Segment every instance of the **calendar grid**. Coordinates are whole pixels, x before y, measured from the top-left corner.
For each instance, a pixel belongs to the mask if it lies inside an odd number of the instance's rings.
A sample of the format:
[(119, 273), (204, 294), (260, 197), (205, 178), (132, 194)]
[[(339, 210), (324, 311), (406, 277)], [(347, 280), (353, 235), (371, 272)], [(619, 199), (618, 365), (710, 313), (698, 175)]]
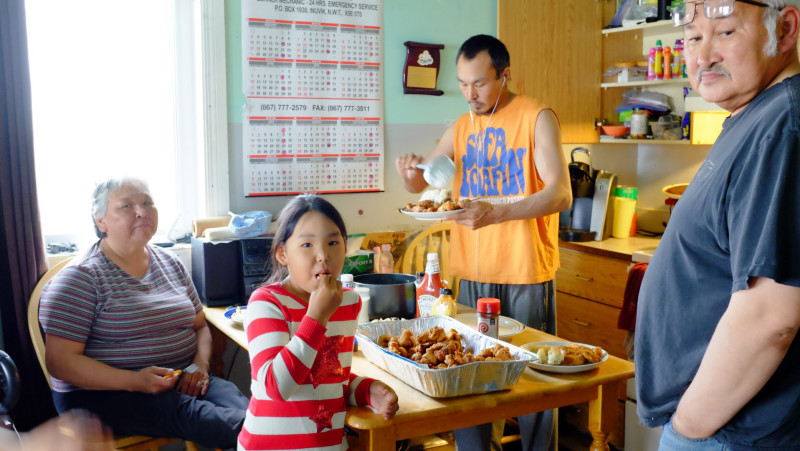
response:
[(375, 192), (384, 190), (384, 144), (382, 98), (382, 5), (380, 0), (360, 0), (356, 2), (335, 2), (336, 9), (319, 0), (244, 0), (243, 5), (243, 84), (246, 98), (244, 127), (245, 196), (291, 195), (304, 192), (335, 193)]

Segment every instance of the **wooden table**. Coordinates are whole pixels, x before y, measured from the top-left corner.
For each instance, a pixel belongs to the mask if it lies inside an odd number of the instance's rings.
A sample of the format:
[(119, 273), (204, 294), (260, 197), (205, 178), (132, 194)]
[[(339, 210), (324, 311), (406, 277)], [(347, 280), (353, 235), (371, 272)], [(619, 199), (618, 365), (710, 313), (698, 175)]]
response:
[[(400, 409), (393, 419), (387, 421), (367, 407), (352, 407), (348, 409), (345, 423), (359, 434), (358, 445), (360, 449), (394, 451), (396, 440), (424, 436), (526, 414), (585, 402), (589, 402), (589, 427), (593, 440), (590, 451), (608, 450), (607, 435), (616, 420), (616, 408), (619, 386), (634, 375), (633, 363), (612, 356), (596, 369), (584, 373), (568, 374), (547, 373), (526, 368), (515, 385), (508, 390), (484, 394), (447, 398), (432, 398), (420, 392), (372, 364), (358, 351), (353, 354), (352, 371), (356, 374), (381, 380), (391, 386), (399, 395)], [(210, 308), (205, 309), (207, 321), (246, 350), (247, 344), (244, 330), (224, 317), (224, 307)], [(523, 332), (511, 338), (510, 343), (518, 345), (530, 342), (561, 340), (556, 337), (527, 327)]]

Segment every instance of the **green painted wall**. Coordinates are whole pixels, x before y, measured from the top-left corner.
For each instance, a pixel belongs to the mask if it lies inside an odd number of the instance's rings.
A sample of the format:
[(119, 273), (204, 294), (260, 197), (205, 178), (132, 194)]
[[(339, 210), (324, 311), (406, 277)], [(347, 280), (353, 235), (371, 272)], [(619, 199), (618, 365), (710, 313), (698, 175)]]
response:
[[(453, 120), (468, 109), (458, 87), (455, 70), (455, 55), (461, 43), (469, 37), (476, 34), (497, 35), (497, 0), (385, 0), (383, 5), (384, 21), (384, 116), (386, 124), (435, 124)], [(437, 87), (445, 92), (443, 96), (404, 95), (402, 89), (402, 74), (405, 57), (405, 40), (446, 45), (441, 55), (442, 65), (438, 79)], [(228, 110), (229, 123), (242, 123), (242, 109), (245, 99), (242, 89), (241, 12), (241, 0), (229, 0), (225, 2), (226, 14)]]

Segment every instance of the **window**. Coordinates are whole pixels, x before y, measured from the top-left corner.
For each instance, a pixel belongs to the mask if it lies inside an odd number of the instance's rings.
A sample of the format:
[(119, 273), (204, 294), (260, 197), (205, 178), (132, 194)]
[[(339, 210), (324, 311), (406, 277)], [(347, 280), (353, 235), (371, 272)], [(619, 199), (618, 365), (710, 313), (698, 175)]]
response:
[[(208, 44), (224, 38), (223, 11), (213, 0), (139, 0), (135, 2), (100, 0), (27, 0), (26, 7), (32, 94), (37, 186), (43, 232), (47, 243), (75, 243), (81, 248), (96, 240), (90, 214), (92, 190), (96, 182), (117, 175), (131, 175), (147, 180), (159, 210), (159, 240), (179, 237), (191, 230), (191, 218), (227, 211), (227, 137), (215, 132), (226, 123), (224, 97), (224, 54)], [(226, 165), (207, 170), (206, 160), (217, 166), (222, 159)], [(226, 187), (209, 191), (206, 186)], [(221, 69), (222, 86), (216, 78)]]

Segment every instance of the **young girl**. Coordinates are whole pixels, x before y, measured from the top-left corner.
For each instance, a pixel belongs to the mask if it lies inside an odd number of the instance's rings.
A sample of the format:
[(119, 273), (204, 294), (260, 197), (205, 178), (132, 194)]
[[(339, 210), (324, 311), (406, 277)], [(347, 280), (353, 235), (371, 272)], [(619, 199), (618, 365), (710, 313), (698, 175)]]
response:
[(332, 205), (317, 195), (305, 194), (293, 198), (280, 214), (271, 252), (273, 272), (266, 285), (254, 291), (248, 303), (245, 324), (251, 363), (251, 399), (239, 440), (239, 450), (312, 449), (338, 450), (347, 448), (344, 432), (344, 423), (347, 405), (369, 405), (388, 420), (398, 411), (397, 395), (390, 387), (379, 381), (356, 376), (350, 372), (355, 328), (361, 302), (354, 290), (344, 290), (337, 279), (344, 265), (346, 228), (340, 215)]

